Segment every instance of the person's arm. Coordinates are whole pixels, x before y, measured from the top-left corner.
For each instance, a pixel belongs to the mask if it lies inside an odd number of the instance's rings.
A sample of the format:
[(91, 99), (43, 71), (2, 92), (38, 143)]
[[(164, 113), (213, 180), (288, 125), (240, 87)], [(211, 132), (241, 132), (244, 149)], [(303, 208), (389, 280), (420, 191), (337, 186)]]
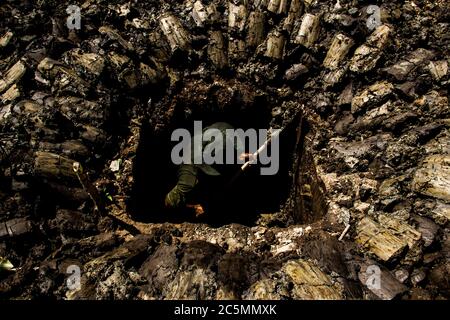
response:
[(204, 212), (203, 207), (199, 204), (187, 204), (186, 200), (190, 192), (194, 189), (198, 182), (197, 178), (198, 170), (195, 166), (191, 165), (181, 165), (178, 171), (178, 180), (177, 184), (167, 195), (165, 200), (165, 204), (167, 208), (181, 208), (185, 207), (194, 209), (197, 217), (202, 215)]

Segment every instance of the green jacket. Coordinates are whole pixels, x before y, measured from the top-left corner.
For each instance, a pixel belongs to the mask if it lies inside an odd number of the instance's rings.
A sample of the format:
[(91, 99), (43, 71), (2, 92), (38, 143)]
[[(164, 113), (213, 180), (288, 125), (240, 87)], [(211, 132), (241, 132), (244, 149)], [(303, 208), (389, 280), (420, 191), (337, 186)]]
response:
[[(185, 206), (190, 195), (198, 183), (198, 178), (200, 171), (209, 176), (217, 176), (221, 175), (220, 171), (213, 165), (201, 164), (181, 164), (178, 169), (178, 181), (176, 185), (166, 196), (165, 203), (168, 208), (181, 208)], [(217, 122), (203, 129), (202, 134), (209, 129), (219, 129), (224, 137), (222, 147), (225, 151), (226, 141), (226, 129), (234, 129), (230, 124), (223, 122)], [(235, 150), (242, 147), (242, 141), (233, 141)], [(202, 146), (201, 154), (206, 146), (211, 142), (207, 141), (203, 141)], [(192, 146), (192, 155), (195, 155), (194, 146)], [(194, 157), (192, 156), (192, 163), (194, 163)]]

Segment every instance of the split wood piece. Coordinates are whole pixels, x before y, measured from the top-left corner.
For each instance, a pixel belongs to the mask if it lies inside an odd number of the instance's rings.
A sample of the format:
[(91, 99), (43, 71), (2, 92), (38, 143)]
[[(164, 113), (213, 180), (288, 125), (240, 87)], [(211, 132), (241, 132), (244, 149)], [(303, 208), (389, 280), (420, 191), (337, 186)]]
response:
[(246, 55), (246, 50), (245, 41), (241, 39), (232, 37), (229, 38), (228, 47), (228, 55), (231, 60), (235, 60), (237, 61), (244, 60)]
[(249, 48), (254, 48), (260, 45), (264, 41), (265, 33), (265, 22), (266, 18), (264, 13), (259, 11), (254, 11), (250, 13), (248, 24), (248, 29), (246, 39), (246, 43)]
[(12, 219), (5, 222), (0, 223), (0, 239), (2, 239), (6, 237), (14, 237), (24, 235), (30, 233), (32, 230), (32, 223), (26, 218), (15, 218), (17, 219)]
[(379, 218), (379, 223), (368, 217), (363, 218), (357, 225), (357, 231), (356, 242), (366, 248), (370, 252), (374, 254), (383, 261), (389, 261), (402, 253), (407, 246), (412, 247), (421, 237), (420, 233), (409, 225), (395, 218), (392, 218), (381, 214)]
[(284, 22), (283, 27), (283, 29), (290, 33), (293, 29), (295, 23), (300, 16), (303, 10), (303, 1), (301, 0), (292, 0), (291, 3), (288, 15)]
[(278, 60), (283, 59), (286, 40), (284, 35), (279, 31), (275, 30), (276, 31), (273, 31), (268, 35), (266, 51), (264, 55), (269, 58), (273, 59), (274, 60)]
[(296, 261), (288, 261), (283, 267), (282, 272), (289, 276), (292, 280), (294, 286), (292, 290), (292, 295), (294, 299), (308, 300), (312, 299), (325, 300), (338, 300), (343, 298), (342, 293), (338, 286), (334, 285), (330, 277), (315, 265), (305, 260), (298, 260)]
[(179, 50), (186, 51), (190, 51), (191, 47), (191, 38), (188, 32), (184, 28), (178, 18), (173, 15), (169, 14), (164, 14), (160, 19), (160, 26), (169, 43), (172, 52)]
[(198, 27), (204, 27), (206, 24), (211, 23), (217, 20), (219, 16), (216, 6), (214, 3), (212, 3), (206, 6), (199, 0), (198, 0), (194, 3), (193, 7), (192, 12), (191, 14), (195, 22)]
[(226, 51), (226, 47), (223, 35), (221, 31), (210, 31), (210, 39), (207, 50), (209, 59), (216, 68), (220, 70), (226, 68), (228, 65), (228, 59)]
[(324, 88), (327, 89), (341, 82), (346, 74), (348, 70), (348, 63), (345, 63), (343, 66), (334, 70), (330, 70), (329, 72), (324, 75)]
[(267, 10), (273, 13), (280, 14), (286, 14), (288, 10), (289, 0), (270, 0), (267, 6)]
[(324, 67), (329, 68), (327, 69), (333, 70), (339, 67), (341, 63), (348, 53), (351, 47), (353, 46), (354, 42), (352, 39), (342, 34), (336, 34), (333, 39), (331, 45), (323, 62)]
[(448, 203), (450, 203), (450, 155), (433, 155), (426, 158), (420, 168), (416, 172), (412, 184), (412, 189), (418, 193), (438, 199)]
[(93, 75), (97, 77), (103, 72), (105, 65), (105, 59), (101, 55), (94, 53), (83, 53), (80, 49), (76, 49), (69, 52), (68, 55), (73, 65), (76, 65), (77, 67), (81, 67), (83, 73), (85, 72)]
[(61, 143), (53, 143), (45, 141), (40, 141), (38, 147), (40, 151), (51, 152), (57, 154), (61, 154), (68, 157), (83, 158), (87, 158), (91, 155), (90, 151), (81, 141), (77, 140), (68, 140)]
[(388, 42), (390, 33), (391, 33), (391, 28), (386, 25), (381, 25), (375, 29), (373, 33), (367, 39), (366, 43), (357, 48), (351, 60), (350, 66), (350, 70), (354, 72), (360, 73), (364, 73), (369, 71), (373, 69), (381, 56)]
[(351, 113), (357, 113), (362, 111), (366, 111), (370, 107), (377, 106), (386, 101), (391, 95), (393, 93), (394, 87), (391, 83), (384, 81), (380, 81), (370, 86), (357, 95), (352, 99), (351, 108)]
[(448, 63), (445, 59), (440, 61), (431, 61), (428, 66), (430, 72), (435, 80), (439, 80), (447, 75), (448, 71)]
[(77, 74), (74, 70), (69, 68), (62, 63), (47, 57), (46, 56), (39, 64), (37, 68), (40, 73), (47, 79), (54, 81), (54, 86), (59, 88), (61, 92), (81, 94), (85, 98), (88, 94), (92, 83), (86, 81), (77, 75)]
[(0, 93), (2, 93), (11, 86), (16, 83), (22, 78), (26, 71), (26, 67), (25, 64), (20, 61), (19, 61), (13, 65), (6, 73), (4, 77), (0, 80)]
[(118, 31), (108, 26), (103, 26), (99, 28), (99, 32), (102, 34), (106, 35), (111, 39), (118, 42), (125, 50), (132, 51), (134, 50), (133, 46), (126, 40), (120, 35)]
[(242, 4), (237, 5), (231, 2), (229, 2), (228, 19), (228, 24), (229, 32), (236, 32), (241, 33), (244, 29), (246, 24), (247, 18), (247, 14), (248, 14), (246, 6)]
[(43, 152), (39, 151), (35, 153), (34, 175), (38, 177), (45, 178), (52, 180), (68, 182), (72, 183), (77, 181), (78, 179), (73, 169), (73, 160), (53, 153), (47, 152)]
[(6, 47), (10, 42), (13, 37), (14, 34), (11, 32), (9, 31), (0, 37), (0, 48)]
[(298, 77), (309, 72), (309, 70), (305, 65), (301, 64), (294, 64), (285, 72), (284, 79), (290, 81), (296, 80)]
[(1, 97), (1, 100), (3, 104), (14, 101), (15, 100), (21, 96), (21, 92), (17, 84), (13, 84)]
[(302, 45), (307, 48), (310, 48), (314, 44), (317, 39), (319, 35), (320, 20), (318, 16), (314, 15), (308, 13), (303, 16), (302, 22), (297, 36), (295, 39), (295, 43)]

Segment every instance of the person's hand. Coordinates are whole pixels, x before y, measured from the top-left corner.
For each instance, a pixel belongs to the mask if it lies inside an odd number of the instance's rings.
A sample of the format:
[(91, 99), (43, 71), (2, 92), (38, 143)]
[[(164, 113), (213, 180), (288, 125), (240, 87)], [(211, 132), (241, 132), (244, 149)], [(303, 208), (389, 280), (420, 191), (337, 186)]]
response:
[(239, 157), (240, 160), (245, 161), (252, 161), (252, 162), (256, 160), (256, 158), (254, 154), (250, 153), (242, 153)]
[(200, 204), (196, 204), (198, 205), (195, 205), (194, 209), (195, 209), (196, 218), (199, 218), (200, 217), (205, 213), (203, 208)]
[(205, 213), (203, 208), (202, 205), (198, 204), (194, 204), (196, 205), (187, 205), (188, 208), (190, 208), (194, 209), (195, 214), (196, 218), (198, 218), (200, 217)]

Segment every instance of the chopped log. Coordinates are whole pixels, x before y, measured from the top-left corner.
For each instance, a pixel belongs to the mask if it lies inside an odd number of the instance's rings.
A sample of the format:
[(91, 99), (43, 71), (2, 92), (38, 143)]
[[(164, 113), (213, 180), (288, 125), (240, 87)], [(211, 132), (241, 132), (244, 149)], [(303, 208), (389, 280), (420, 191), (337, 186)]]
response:
[[(372, 129), (373, 128), (380, 125), (387, 118), (389, 118), (390, 112), (392, 108), (392, 104), (389, 100), (388, 102), (379, 107), (378, 107), (367, 112), (362, 116), (357, 118), (359, 119), (350, 126), (351, 129), (357, 131)], [(390, 118), (392, 120), (392, 114)]]
[(56, 99), (56, 104), (63, 115), (69, 119), (77, 123), (81, 123), (95, 125), (99, 127), (103, 125), (105, 121), (109, 116), (109, 111), (100, 104), (96, 102), (84, 99), (77, 97), (69, 96), (65, 96)]
[(16, 219), (12, 219), (0, 224), (0, 239), (4, 238), (5, 237), (14, 237), (24, 235), (30, 233), (32, 230), (32, 225), (30, 221), (25, 218), (18, 218)]
[(107, 59), (108, 57), (108, 60), (112, 66), (112, 67), (118, 71), (121, 71), (126, 65), (130, 63), (130, 58), (124, 55), (121, 55), (115, 52), (111, 51), (112, 52), (108, 52)]
[(26, 71), (26, 66), (20, 61), (19, 61), (11, 67), (6, 73), (4, 77), (0, 80), (0, 93), (2, 93), (11, 86), (16, 83), (22, 78)]
[(270, 0), (267, 6), (267, 10), (273, 13), (280, 14), (286, 14), (288, 9), (289, 1), (287, 0)]
[(202, 2), (199, 0), (194, 3), (193, 7), (192, 12), (191, 14), (197, 26), (202, 27), (203, 27), (208, 18), (208, 14), (206, 9)]
[(302, 45), (307, 48), (311, 47), (317, 39), (319, 35), (319, 27), (320, 21), (319, 17), (308, 13), (303, 16), (302, 22), (297, 36), (295, 39), (295, 43)]
[(228, 19), (228, 24), (229, 32), (236, 32), (241, 33), (244, 29), (246, 24), (247, 16), (247, 9), (245, 5), (243, 4), (237, 5), (233, 4), (235, 3), (229, 2)]
[(417, 192), (424, 195), (439, 199), (450, 204), (450, 155), (433, 155), (426, 158), (420, 168), (416, 172), (412, 184), (412, 189)]
[(71, 182), (75, 182), (79, 180), (73, 170), (73, 165), (74, 161), (68, 158), (53, 153), (47, 152), (41, 152), (39, 151), (34, 154), (36, 155), (34, 167), (34, 174), (36, 177), (45, 178), (52, 180), (59, 180)]
[(294, 285), (292, 292), (294, 299), (302, 299), (300, 300), (308, 299), (328, 300), (343, 299), (342, 294), (337, 286), (333, 285), (331, 278), (315, 265), (305, 260), (298, 260), (296, 261), (288, 261), (283, 267), (283, 272), (291, 278)]
[(192, 12), (191, 14), (195, 22), (198, 27), (203, 27), (207, 24), (215, 22), (219, 17), (220, 16), (214, 3), (210, 3), (210, 4), (206, 6), (199, 0), (198, 0), (194, 3), (193, 7)]
[(49, 152), (60, 154), (64, 154), (62, 155), (72, 158), (80, 158), (84, 159), (88, 157), (90, 153), (89, 149), (85, 146), (78, 140), (69, 140), (62, 143), (58, 143), (42, 142), (39, 143), (39, 150)]
[(5, 34), (0, 37), (0, 48), (4, 48), (5, 47), (9, 44), (11, 39), (12, 39), (13, 35), (13, 33), (9, 31), (5, 33)]
[(93, 75), (98, 77), (103, 71), (105, 64), (105, 59), (98, 54), (94, 53), (83, 53), (78, 49), (69, 52), (68, 55), (70, 60), (73, 65), (82, 67), (82, 73), (89, 73)]
[(84, 97), (87, 96), (90, 89), (90, 83), (86, 81), (77, 75), (75, 71), (65, 66), (60, 62), (49, 58), (45, 58), (39, 63), (38, 67), (38, 71), (40, 72), (47, 78), (54, 81), (54, 87), (58, 88), (62, 92), (67, 93), (78, 94)]
[(112, 40), (117, 41), (125, 50), (132, 51), (134, 50), (133, 46), (126, 40), (120, 35), (118, 31), (108, 26), (103, 26), (99, 28), (99, 33), (106, 35)]
[(365, 44), (362, 45), (356, 49), (354, 55), (351, 60), (350, 66), (350, 70), (354, 72), (360, 73), (364, 73), (373, 69), (381, 56), (388, 42), (389, 36), (392, 30), (386, 25), (382, 25), (377, 27), (367, 40)]
[(378, 217), (378, 222), (387, 230), (398, 237), (407, 244), (410, 248), (414, 246), (416, 242), (421, 239), (421, 233), (408, 224), (396, 218), (390, 216), (386, 214), (380, 214)]
[(169, 14), (164, 14), (160, 19), (160, 26), (169, 43), (170, 47), (173, 52), (180, 50), (185, 51), (190, 51), (191, 45), (191, 38), (188, 32), (184, 28), (178, 18), (173, 15)]
[(228, 47), (228, 55), (230, 59), (238, 61), (240, 60), (244, 60), (246, 57), (246, 45), (244, 40), (236, 38), (231, 37), (229, 38)]
[(283, 58), (285, 45), (286, 41), (285, 36), (280, 32), (276, 30), (270, 33), (267, 40), (267, 45), (266, 49), (265, 56), (275, 60), (278, 60)]
[(345, 57), (354, 43), (352, 39), (342, 34), (338, 34), (334, 36), (331, 45), (323, 62), (323, 65), (327, 68), (333, 70), (337, 68)]
[(265, 13), (258, 11), (254, 11), (250, 13), (249, 19), (247, 35), (246, 39), (247, 47), (254, 48), (261, 44), (264, 40), (265, 32)]
[(437, 223), (441, 225), (444, 225), (450, 221), (450, 204), (446, 204), (440, 201), (436, 201), (434, 208), (431, 209), (431, 213), (433, 220)]
[(213, 65), (218, 69), (224, 69), (228, 64), (228, 58), (226, 52), (226, 47), (222, 32), (220, 31), (211, 31), (210, 34), (210, 40), (208, 46), (208, 56)]
[(412, 247), (420, 238), (421, 234), (407, 224), (397, 219), (385, 216), (380, 214), (379, 223), (368, 217), (363, 218), (357, 225), (357, 235), (355, 240), (358, 244), (362, 245), (369, 251), (377, 256), (384, 261), (388, 261), (402, 253), (407, 246)]
[(15, 100), (20, 97), (21, 93), (19, 88), (18, 88), (17, 84), (13, 84), (1, 97), (1, 99), (2, 103), (7, 104), (5, 103), (11, 102)]
[(161, 74), (156, 70), (152, 68), (148, 65), (144, 63), (141, 62), (139, 65), (138, 74), (139, 75), (138, 84), (140, 87), (145, 86), (149, 84), (157, 84), (158, 82), (161, 78)]
[(301, 0), (292, 0), (291, 3), (288, 15), (284, 22), (283, 29), (289, 32), (289, 33), (292, 32), (295, 22), (300, 16), (303, 10), (303, 1)]

